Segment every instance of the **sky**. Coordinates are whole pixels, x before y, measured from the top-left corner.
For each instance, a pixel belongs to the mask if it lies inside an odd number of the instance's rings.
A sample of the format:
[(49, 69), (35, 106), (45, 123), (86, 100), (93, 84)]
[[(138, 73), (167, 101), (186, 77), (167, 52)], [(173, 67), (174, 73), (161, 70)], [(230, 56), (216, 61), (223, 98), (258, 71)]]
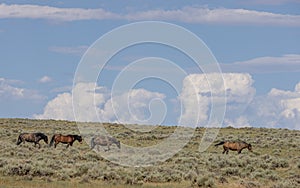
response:
[[(222, 119), (218, 126), (284, 128), (300, 130), (300, 0), (236, 0), (220, 1), (215, 0), (163, 1), (134, 0), (90, 1), (67, 0), (65, 1), (47, 0), (39, 1), (9, 0), (0, 2), (0, 118), (62, 119), (66, 120), (168, 125), (189, 124), (193, 126), (206, 126), (212, 116), (215, 106), (224, 106), (224, 113), (219, 112)], [(143, 43), (130, 46), (118, 51), (104, 66), (94, 82), (81, 81), (76, 78), (79, 68), (84, 62), (86, 56), (102, 37), (128, 24), (140, 23), (146, 21), (153, 21), (172, 24), (188, 31), (201, 40), (213, 55), (219, 68), (219, 73), (205, 71), (189, 55), (174, 47), (157, 43)], [(156, 33), (157, 28), (136, 30), (129, 38), (137, 37), (145, 33)], [(126, 79), (137, 78), (128, 90), (114, 91), (116, 85), (118, 89), (132, 81)], [(185, 41), (171, 30), (168, 34), (161, 34), (165, 39), (169, 35), (174, 37), (174, 41)], [(100, 59), (110, 52), (101, 49), (95, 52)], [(191, 44), (190, 48), (201, 55), (202, 51)], [(220, 87), (216, 80), (221, 76), (223, 81)], [(106, 45), (119, 44), (117, 39)], [(163, 80), (160, 76), (168, 78)], [(99, 59), (98, 69), (101, 64)], [(122, 84), (117, 84), (120, 79)]]

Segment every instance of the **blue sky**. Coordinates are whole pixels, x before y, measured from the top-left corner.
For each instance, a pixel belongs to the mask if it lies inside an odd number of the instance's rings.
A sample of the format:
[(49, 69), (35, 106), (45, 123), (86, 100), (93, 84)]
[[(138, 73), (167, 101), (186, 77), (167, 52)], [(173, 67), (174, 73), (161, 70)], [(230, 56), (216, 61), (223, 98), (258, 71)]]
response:
[[(111, 30), (123, 25), (140, 21), (162, 21), (176, 24), (192, 32), (202, 39), (215, 56), (223, 73), (227, 92), (227, 107), (223, 125), (239, 127), (246, 126), (281, 127), (299, 130), (300, 122), (300, 29), (300, 3), (296, 0), (260, 0), (218, 1), (214, 0), (200, 1), (143, 1), (142, 5), (139, 1), (92, 1), (86, 2), (73, 0), (71, 1), (0, 1), (0, 103), (0, 117), (15, 117), (65, 119), (74, 120), (72, 113), (72, 93), (73, 81), (76, 69), (85, 51), (100, 37)], [(174, 125), (178, 123), (180, 103), (186, 105), (185, 109), (189, 108), (190, 101), (183, 99), (179, 95), (190, 96), (189, 90), (184, 90), (177, 94), (169, 84), (156, 79), (147, 79), (137, 84), (133, 90), (115, 97), (120, 109), (115, 109), (119, 114), (120, 118), (115, 117), (109, 105), (113, 103), (110, 94), (113, 82), (125, 66), (140, 58), (153, 56), (168, 59), (188, 72), (187, 78), (192, 78), (197, 86), (199, 95), (204, 96), (203, 74), (188, 57), (175, 50), (164, 46), (151, 44), (135, 45), (117, 54), (108, 64), (100, 76), (97, 83), (97, 93), (91, 96), (86, 92), (81, 93), (85, 98), (96, 97), (100, 120), (115, 122), (136, 123), (129, 113), (122, 114), (122, 104), (123, 95), (129, 94), (132, 98), (133, 111), (139, 119), (147, 119), (150, 113), (146, 107), (152, 99), (163, 100), (167, 111), (165, 119), (160, 124)], [(201, 115), (199, 125), (204, 125), (210, 110), (209, 98), (202, 97), (198, 103), (201, 107)], [(82, 91), (88, 91), (92, 86), (88, 84), (78, 86)], [(188, 110), (184, 110), (182, 117), (189, 119)], [(187, 88), (189, 84), (182, 80), (182, 84)]]

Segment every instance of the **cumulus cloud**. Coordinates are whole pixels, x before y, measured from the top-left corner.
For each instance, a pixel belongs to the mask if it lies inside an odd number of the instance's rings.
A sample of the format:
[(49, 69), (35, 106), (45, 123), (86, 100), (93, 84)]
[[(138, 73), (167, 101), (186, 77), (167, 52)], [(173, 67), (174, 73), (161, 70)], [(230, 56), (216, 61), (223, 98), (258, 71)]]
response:
[[(214, 105), (218, 105), (218, 101), (226, 101), (226, 103), (220, 103), (220, 105), (227, 105), (224, 124), (232, 124), (232, 122), (239, 122), (239, 126), (243, 126), (242, 123), (244, 123), (244, 126), (248, 126), (248, 123), (246, 119), (241, 117), (241, 113), (252, 100), (255, 94), (255, 89), (252, 87), (253, 81), (249, 74), (235, 73), (227, 73), (222, 75), (224, 80), (224, 85), (219, 79), (215, 79), (219, 76), (219, 73), (212, 73), (208, 74), (196, 74), (190, 75), (185, 78), (183, 82), (183, 89), (180, 98), (184, 107), (184, 112), (182, 115), (182, 123), (187, 124), (196, 122), (190, 122), (190, 120), (198, 118), (198, 125), (205, 126), (207, 122), (210, 115), (210, 111), (212, 103), (212, 95), (215, 101)], [(224, 96), (224, 89), (227, 92)]]
[(75, 118), (73, 109), (72, 92), (66, 92), (59, 94), (53, 99), (47, 103), (42, 114), (38, 114), (34, 115), (34, 118), (41, 119), (53, 119), (70, 120), (75, 121), (73, 120), (84, 121), (97, 121), (97, 116), (93, 113), (97, 107), (105, 103), (107, 95), (104, 88), (96, 86), (94, 83), (78, 83), (73, 89), (73, 93), (75, 93), (79, 96), (75, 96), (78, 100), (80, 97), (80, 100), (74, 101), (75, 108), (78, 110), (76, 114), (76, 118)]
[(3, 78), (0, 78), (0, 97), (3, 99), (26, 99), (37, 100), (41, 100), (45, 98), (44, 96), (40, 95), (37, 91), (20, 87), (14, 85), (22, 83), (20, 82), (22, 81), (15, 80), (11, 80)]
[(258, 25), (295, 26), (300, 26), (300, 16), (298, 15), (279, 14), (275, 13), (242, 9), (229, 9), (223, 8), (211, 9), (200, 7), (193, 7), (189, 6), (174, 10), (168, 10), (160, 9), (136, 12), (137, 13), (131, 13), (119, 14), (110, 12), (103, 9), (93, 9), (71, 8), (62, 8), (46, 6), (32, 5), (24, 5), (12, 4), (14, 5), (0, 4), (0, 18), (19, 18), (42, 19), (46, 19), (62, 21), (89, 20), (93, 19), (100, 20), (110, 19), (127, 20), (133, 21), (134, 20), (155, 20), (178, 21), (189, 23), (227, 24), (242, 24), (247, 25), (251, 24)]
[(118, 96), (113, 97), (108, 100), (100, 114), (102, 119), (106, 121), (115, 121), (120, 123), (124, 123), (151, 124), (156, 124), (160, 122), (156, 122), (162, 120), (163, 117), (159, 117), (158, 113), (162, 115), (164, 111), (161, 113), (161, 110), (166, 110), (163, 108), (157, 108), (157, 105), (151, 113), (150, 108), (152, 100), (163, 100), (165, 97), (165, 95), (157, 92), (151, 92), (144, 89), (135, 89)]
[(265, 96), (261, 96), (257, 97), (253, 101), (249, 106), (246, 113), (251, 124), (257, 126), (261, 126), (273, 128), (283, 127), (293, 129), (300, 129), (300, 87), (300, 81), (295, 87), (294, 91), (289, 91), (281, 90), (274, 88)]
[[(249, 127), (253, 126), (258, 127), (281, 128), (300, 129), (300, 81), (295, 87), (294, 91), (282, 90), (274, 88), (269, 91), (268, 94), (260, 96), (255, 96), (256, 91), (253, 85), (253, 81), (250, 74), (244, 73), (223, 73), (224, 85), (226, 92), (225, 99), (226, 97), (226, 111), (223, 123), (224, 126), (240, 127)], [(184, 107), (184, 110), (182, 116), (182, 122), (186, 124), (192, 124), (196, 122), (190, 120), (198, 118), (198, 125), (205, 127), (211, 114), (211, 98), (214, 94), (216, 100), (221, 100), (222, 96), (221, 94), (223, 89), (214, 83), (214, 79), (213, 78), (217, 76), (215, 72), (209, 74), (194, 74), (186, 77), (183, 83), (183, 88), (180, 99)], [(210, 85), (207, 81), (210, 80)]]
[[(162, 100), (165, 96), (163, 94), (155, 92), (151, 92), (144, 89), (134, 89), (116, 96), (111, 97), (110, 92), (106, 88), (95, 85), (95, 83), (78, 83), (73, 89), (74, 100), (72, 102), (72, 96), (71, 92), (66, 92), (58, 95), (45, 106), (43, 114), (37, 114), (33, 117), (40, 119), (59, 119), (83, 121), (83, 122), (92, 121), (127, 123), (140, 123), (147, 119), (149, 115), (149, 105), (152, 100), (158, 99)], [(73, 115), (75, 111), (76, 117)], [(145, 124), (149, 124), (146, 120)], [(127, 108), (130, 107), (130, 110)]]

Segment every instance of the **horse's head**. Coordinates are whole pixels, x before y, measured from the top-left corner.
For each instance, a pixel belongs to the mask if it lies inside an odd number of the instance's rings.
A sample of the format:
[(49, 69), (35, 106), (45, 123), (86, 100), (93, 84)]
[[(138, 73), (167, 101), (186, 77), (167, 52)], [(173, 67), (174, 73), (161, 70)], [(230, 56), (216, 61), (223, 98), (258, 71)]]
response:
[(250, 144), (248, 144), (248, 147), (247, 147), (249, 151), (253, 152), (252, 149), (252, 145)]
[(77, 135), (76, 138), (79, 142), (80, 143), (82, 144), (83, 138), (82, 140), (82, 136)]

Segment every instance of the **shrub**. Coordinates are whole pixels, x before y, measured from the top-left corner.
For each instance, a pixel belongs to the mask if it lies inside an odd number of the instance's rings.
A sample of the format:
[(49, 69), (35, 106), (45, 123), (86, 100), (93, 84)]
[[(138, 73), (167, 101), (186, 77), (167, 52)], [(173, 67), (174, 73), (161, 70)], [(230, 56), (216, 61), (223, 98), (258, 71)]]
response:
[(246, 181), (242, 180), (240, 184), (245, 186), (245, 188), (259, 188), (260, 186), (261, 185), (257, 182), (250, 181)]
[(220, 183), (228, 183), (228, 181), (224, 176), (220, 176), (219, 179), (218, 179)]
[(37, 167), (32, 168), (31, 172), (29, 173), (33, 176), (51, 176), (55, 173), (54, 172), (52, 169), (45, 167), (35, 166)]
[(87, 174), (87, 173), (89, 169), (89, 167), (85, 165), (82, 165), (76, 168), (77, 170), (75, 174), (72, 176), (76, 177), (80, 177), (86, 174)]
[(276, 174), (272, 173), (272, 174), (267, 175), (267, 178), (272, 181), (276, 181), (280, 179), (280, 177)]
[(10, 166), (7, 167), (6, 170), (5, 174), (8, 175), (17, 176), (15, 175), (21, 176), (28, 175), (31, 169), (31, 166), (26, 164), (25, 165), (13, 166), (12, 167)]
[(213, 178), (209, 177), (206, 175), (203, 176), (198, 178), (197, 177), (197, 181), (196, 183), (198, 187), (211, 187), (209, 188), (215, 187), (215, 182)]
[(120, 177), (116, 172), (112, 171), (108, 173), (104, 173), (103, 178), (104, 181), (118, 180), (122, 179)]
[(197, 173), (195, 171), (191, 170), (184, 176), (184, 180), (188, 180), (194, 182), (197, 180)]
[(67, 181), (65, 180), (70, 180), (70, 176), (65, 173), (61, 173), (57, 174), (57, 176), (58, 180)]
[(289, 164), (287, 160), (283, 159), (279, 159), (279, 160), (272, 161), (271, 167), (274, 169), (277, 168), (285, 168), (289, 167)]
[(238, 176), (240, 174), (239, 169), (240, 168), (232, 167), (228, 167), (227, 169), (226, 167), (223, 173), (223, 175), (230, 176)]
[(298, 184), (298, 186), (294, 184), (290, 181), (289, 180), (285, 180), (280, 182), (279, 182), (273, 185), (272, 188), (296, 188), (300, 186)]

